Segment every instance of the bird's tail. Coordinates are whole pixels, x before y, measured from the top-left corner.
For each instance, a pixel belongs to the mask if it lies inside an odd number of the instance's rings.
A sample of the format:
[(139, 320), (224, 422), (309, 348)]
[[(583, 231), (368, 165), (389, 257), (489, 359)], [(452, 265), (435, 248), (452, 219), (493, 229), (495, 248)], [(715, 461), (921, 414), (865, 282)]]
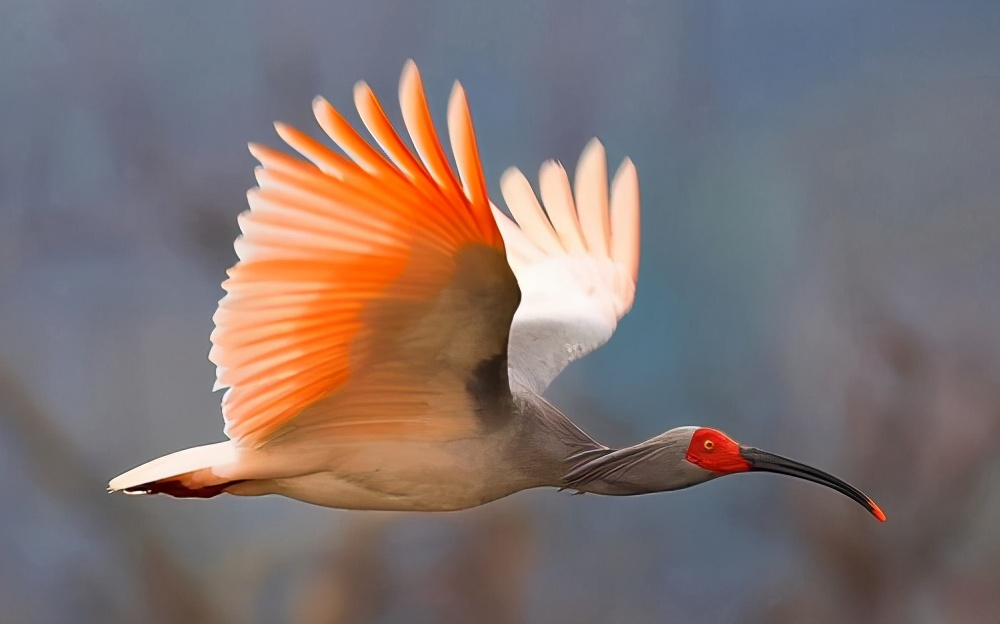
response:
[(210, 498), (219, 494), (235, 481), (217, 475), (213, 468), (233, 464), (237, 458), (236, 449), (231, 440), (187, 449), (164, 456), (137, 467), (111, 480), (108, 487), (110, 492), (122, 491), (128, 494), (154, 494), (161, 493), (176, 497)]

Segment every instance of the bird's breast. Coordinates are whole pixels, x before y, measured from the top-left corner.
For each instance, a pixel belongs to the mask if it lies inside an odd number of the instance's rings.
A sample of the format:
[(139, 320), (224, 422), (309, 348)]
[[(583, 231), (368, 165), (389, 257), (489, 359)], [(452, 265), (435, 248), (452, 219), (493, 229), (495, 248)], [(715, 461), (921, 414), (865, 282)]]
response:
[(329, 449), (329, 458), (320, 469), (314, 469), (299, 475), (277, 478), (246, 485), (245, 494), (275, 493), (322, 506), (351, 509), (414, 511), (443, 511), (464, 509), (489, 502), (530, 486), (527, 481), (518, 477), (515, 471), (506, 469), (496, 446), (487, 439), (468, 439), (442, 443), (433, 443), (381, 441)]

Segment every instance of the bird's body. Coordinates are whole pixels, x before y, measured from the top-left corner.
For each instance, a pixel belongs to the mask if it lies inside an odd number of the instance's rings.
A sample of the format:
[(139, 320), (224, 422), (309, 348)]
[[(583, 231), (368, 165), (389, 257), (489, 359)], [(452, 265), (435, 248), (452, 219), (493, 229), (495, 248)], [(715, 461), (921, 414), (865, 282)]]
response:
[[(278, 494), (327, 507), (405, 511), (449, 511), (478, 506), (528, 488), (560, 485), (562, 477), (581, 459), (607, 453), (607, 449), (580, 433), (577, 441), (568, 441), (531, 412), (522, 412), (516, 407), (505, 425), (486, 435), (431, 443), (414, 440), (394, 440), (342, 443), (313, 443), (315, 438), (300, 441), (294, 438), (260, 449), (241, 450), (231, 472), (218, 467), (213, 471), (234, 481), (225, 491), (238, 495)], [(535, 458), (530, 462), (521, 462), (526, 455)]]
[[(335, 438), (314, 435), (307, 431), (290, 433), (286, 438), (260, 448), (239, 448), (231, 441), (212, 445), (212, 453), (224, 461), (213, 465), (208, 481), (225, 480), (227, 493), (241, 495), (278, 494), (327, 507), (408, 511), (447, 511), (477, 506), (527, 488), (556, 484), (569, 468), (561, 454), (562, 443), (557, 435), (515, 408), (505, 424), (486, 435), (431, 442), (416, 440), (363, 440), (339, 441)], [(526, 445), (537, 445), (540, 451), (531, 465), (518, 465), (517, 458)], [(181, 495), (198, 496), (200, 488), (192, 488)], [(212, 485), (203, 494), (214, 495)], [(604, 448), (594, 442), (594, 450)]]
[[(301, 474), (286, 477), (250, 480), (230, 487), (227, 492), (240, 495), (278, 494), (311, 503), (335, 508), (405, 511), (447, 511), (468, 508), (486, 503), (530, 486), (525, 478), (508, 471), (498, 474), (494, 467), (502, 464), (489, 455), (494, 439), (468, 439), (433, 444), (397, 441), (327, 447), (316, 461), (300, 464)], [(293, 448), (289, 457), (279, 447), (273, 456), (280, 467), (292, 465), (299, 461), (298, 451)]]
[(513, 220), (494, 207), (488, 198), (465, 94), (457, 83), (448, 106), (448, 128), (458, 176), (453, 173), (434, 129), (417, 69), (410, 62), (400, 81), (400, 104), (413, 149), (396, 133), (371, 90), (362, 82), (354, 88), (357, 111), (382, 152), (376, 151), (322, 98), (313, 102), (317, 121), (346, 157), (291, 127), (275, 124), (280, 136), (308, 161), (256, 145), (250, 149), (261, 163), (235, 247), (240, 260), (230, 271), (215, 319), (210, 357), (217, 367), (217, 388), (228, 388), (222, 402), (229, 441), (189, 449), (149, 462), (110, 481), (110, 490), (205, 498), (225, 492), (237, 495), (277, 494), (324, 506), (351, 509), (438, 511), (471, 508), (525, 489), (548, 486), (615, 496), (676, 489), (745, 470), (770, 470), (815, 480), (849, 495), (878, 516), (873, 502), (849, 485), (798, 463), (738, 445), (716, 430), (682, 426), (629, 448), (613, 450), (595, 441), (540, 395), (568, 363), (605, 344), (633, 303), (639, 256), (639, 189), (635, 166), (626, 158), (609, 187), (603, 146), (594, 139), (583, 151), (573, 184), (559, 163), (545, 162), (539, 173), (540, 204), (527, 178), (512, 168), (500, 181)]

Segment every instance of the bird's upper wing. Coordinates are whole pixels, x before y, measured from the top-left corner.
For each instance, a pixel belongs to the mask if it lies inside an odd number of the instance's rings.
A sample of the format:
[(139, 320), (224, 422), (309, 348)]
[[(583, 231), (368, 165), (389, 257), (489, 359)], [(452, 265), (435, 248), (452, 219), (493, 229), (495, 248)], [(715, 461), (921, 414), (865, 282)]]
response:
[(493, 206), (493, 213), (505, 241), (508, 260), (520, 285), (522, 299), (511, 326), (509, 349), (512, 383), (540, 394), (568, 363), (605, 344), (633, 303), (639, 262), (639, 192), (637, 172), (627, 158), (616, 172), (609, 199), (605, 151), (596, 138), (585, 147), (577, 167), (573, 189), (563, 166), (551, 160), (543, 164), (538, 177), (544, 211), (525, 176), (518, 169), (507, 170), (501, 181), (502, 192), (514, 221)]
[(256, 172), (258, 187), (248, 192), (250, 210), (239, 217), (242, 235), (235, 244), (239, 259), (223, 285), (227, 292), (216, 313), (210, 358), (217, 367), (217, 387), (228, 388), (222, 402), (227, 434), (240, 445), (259, 446), (289, 432), (305, 428), (347, 440), (372, 437), (436, 440), (467, 436), (479, 426), (486, 399), (508, 397), (506, 360), (509, 325), (519, 300), (518, 286), (506, 261), (502, 238), (492, 217), (465, 95), (457, 82), (449, 101), (448, 128), (459, 176), (453, 174), (434, 130), (418, 71), (412, 61), (405, 66), (400, 83), (400, 104), (415, 153), (399, 138), (367, 84), (359, 83), (353, 92), (360, 116), (384, 154), (372, 147), (323, 98), (314, 100), (314, 113), (322, 129), (347, 154), (346, 158), (292, 127), (276, 123), (277, 133), (309, 162), (255, 144), (249, 148), (262, 165)]

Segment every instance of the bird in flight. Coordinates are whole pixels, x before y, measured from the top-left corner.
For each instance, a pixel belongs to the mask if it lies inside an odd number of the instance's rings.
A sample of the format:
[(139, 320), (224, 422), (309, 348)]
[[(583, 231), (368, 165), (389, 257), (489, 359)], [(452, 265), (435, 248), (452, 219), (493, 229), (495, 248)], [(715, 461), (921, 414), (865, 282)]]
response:
[(809, 480), (841, 492), (884, 521), (880, 508), (858, 489), (820, 470), (737, 442), (711, 427), (679, 427), (628, 448), (614, 449), (597, 442), (541, 396), (564, 366), (604, 344), (633, 303), (639, 260), (639, 186), (635, 166), (626, 158), (609, 186), (604, 148), (595, 138), (584, 148), (572, 184), (564, 168), (553, 160), (541, 165), (538, 182), (541, 203), (523, 173), (510, 168), (500, 180), (510, 219), (489, 200), (464, 89), (456, 82), (447, 107), (448, 138), (456, 167), (453, 171), (434, 127), (416, 65), (409, 60), (401, 75), (398, 98), (412, 149), (396, 131), (370, 87), (362, 81), (353, 89), (357, 111), (378, 149), (366, 140), (322, 97), (312, 103), (317, 123), (342, 153), (288, 125), (274, 124), (279, 135), (301, 158), (256, 144), (248, 146), (259, 163), (235, 248), (239, 259), (222, 285), (226, 292), (216, 311), (210, 359), (216, 365), (227, 441), (181, 450), (133, 469), (110, 481), (110, 491), (205, 498), (224, 493), (243, 496), (277, 494), (323, 506), (352, 509), (442, 511), (475, 507), (527, 488), (548, 487), (617, 496), (676, 490), (726, 475), (752, 471), (774, 472)]

